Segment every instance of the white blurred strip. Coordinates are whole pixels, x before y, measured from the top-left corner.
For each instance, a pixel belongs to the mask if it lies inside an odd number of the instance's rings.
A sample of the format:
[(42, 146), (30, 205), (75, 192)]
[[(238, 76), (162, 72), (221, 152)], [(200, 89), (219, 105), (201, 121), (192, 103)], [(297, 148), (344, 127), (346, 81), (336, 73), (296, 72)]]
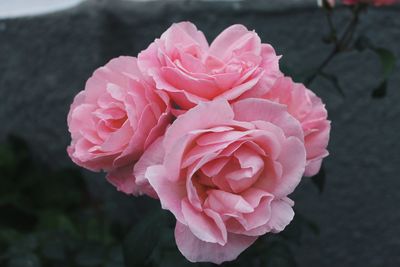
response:
[(62, 10), (73, 7), (85, 0), (0, 0), (0, 18), (10, 18), (17, 17), (30, 16), (44, 14)]

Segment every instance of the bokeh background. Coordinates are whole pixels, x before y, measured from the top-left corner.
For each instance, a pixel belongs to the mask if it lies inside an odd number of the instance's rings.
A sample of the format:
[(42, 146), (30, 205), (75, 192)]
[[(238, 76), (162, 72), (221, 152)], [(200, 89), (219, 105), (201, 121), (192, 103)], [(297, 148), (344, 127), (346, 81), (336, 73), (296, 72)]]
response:
[[(320, 40), (328, 31), (323, 13), (313, 1), (288, 0), (214, 1), (105, 1), (89, 0), (66, 10), (42, 15), (4, 18), (9, 13), (4, 9), (0, 11), (0, 74), (0, 189), (0, 266), (43, 266), (43, 260), (37, 259), (32, 251), (37, 251), (49, 258), (48, 263), (68, 255), (65, 245), (59, 235), (52, 237), (45, 230), (61, 228), (77, 235), (82, 233), (90, 239), (89, 245), (78, 244), (80, 254), (74, 254), (74, 261), (64, 266), (102, 266), (95, 255), (105, 255), (104, 247), (93, 245), (99, 243), (110, 244), (112, 252), (107, 251), (106, 266), (123, 266), (120, 245), (130, 227), (141, 221), (149, 210), (158, 209), (160, 205), (143, 197), (138, 199), (120, 194), (104, 180), (104, 174), (94, 174), (75, 168), (65, 152), (70, 140), (67, 128), (66, 117), (74, 95), (84, 88), (85, 82), (94, 70), (112, 58), (121, 55), (136, 55), (174, 22), (190, 20), (211, 40), (221, 31), (232, 24), (240, 23), (257, 32), (264, 42), (271, 43), (282, 57), (284, 68), (294, 73), (312, 69), (329, 53), (331, 47)], [(373, 52), (367, 51), (343, 53), (330, 64), (326, 71), (337, 76), (345, 94), (341, 96), (329, 81), (319, 78), (310, 86), (326, 103), (332, 125), (331, 139), (329, 147), (330, 155), (325, 161), (326, 182), (322, 193), (306, 178), (293, 195), (297, 211), (309, 220), (312, 227), (304, 227), (289, 246), (297, 266), (390, 267), (400, 266), (400, 141), (400, 63), (389, 80), (386, 96), (378, 99), (371, 97), (372, 89), (378, 85), (381, 75), (379, 59)], [(400, 6), (369, 9), (362, 17), (358, 32), (367, 35), (379, 46), (387, 47), (400, 59)], [(351, 14), (342, 6), (335, 10), (334, 22), (341, 28)], [(42, 244), (43, 235), (49, 235), (50, 244)], [(275, 266), (287, 266), (277, 262)]]

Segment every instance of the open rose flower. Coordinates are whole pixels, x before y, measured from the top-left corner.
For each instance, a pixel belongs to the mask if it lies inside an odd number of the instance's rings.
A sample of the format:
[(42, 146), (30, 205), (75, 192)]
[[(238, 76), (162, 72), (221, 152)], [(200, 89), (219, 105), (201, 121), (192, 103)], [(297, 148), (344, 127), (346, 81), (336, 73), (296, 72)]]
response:
[(206, 101), (217, 99), (234, 100), (244, 94), (248, 96), (257, 95), (259, 91), (267, 90), (272, 85), (276, 78), (282, 75), (280, 71), (278, 62), (280, 57), (276, 55), (274, 49), (268, 44), (263, 44), (256, 32), (247, 30), (243, 25), (233, 25), (225, 30), (209, 45), (205, 37), (201, 31), (197, 30), (196, 26), (188, 22), (174, 24), (145, 50), (138, 55), (138, 63), (141, 70), (155, 85), (157, 89), (167, 92), (176, 105), (181, 109), (186, 110), (193, 107), (201, 101)]
[(169, 104), (168, 97), (162, 93), (158, 94), (146, 84), (137, 66), (137, 60), (133, 57), (120, 57), (112, 60), (104, 66), (95, 71), (92, 77), (87, 81), (85, 89), (76, 96), (71, 106), (68, 116), (68, 124), (72, 139), (71, 145), (67, 149), (70, 157), (78, 165), (94, 171), (104, 170), (109, 172), (107, 179), (120, 190), (126, 193), (138, 194), (143, 189), (137, 188), (132, 172), (134, 163), (140, 158), (144, 151), (155, 139), (164, 134), (165, 129), (169, 122)]
[(293, 203), (287, 196), (294, 190), (303, 175), (306, 163), (306, 154), (303, 139), (303, 132), (299, 121), (288, 113), (286, 106), (266, 100), (251, 98), (239, 101), (230, 106), (226, 100), (220, 100), (202, 103), (177, 118), (167, 131), (164, 138), (160, 138), (151, 146), (138, 163), (137, 176), (139, 182), (147, 179), (156, 192), (164, 209), (170, 210), (176, 218), (175, 238), (179, 249), (186, 258), (193, 262), (209, 262), (220, 263), (234, 259), (261, 235), (270, 232), (281, 232), (294, 216)]
[(365, 4), (371, 4), (376, 6), (391, 5), (395, 4), (400, 2), (399, 0), (342, 0), (343, 3), (347, 5)]
[(320, 98), (302, 84), (293, 82), (291, 78), (287, 77), (280, 77), (268, 92), (268, 93), (261, 97), (287, 106), (288, 112), (300, 122), (304, 133), (304, 141), (307, 154), (307, 163), (305, 171), (305, 176), (313, 176), (319, 172), (323, 158), (329, 154), (326, 148), (329, 142), (330, 128), (330, 122), (327, 118), (327, 112)]

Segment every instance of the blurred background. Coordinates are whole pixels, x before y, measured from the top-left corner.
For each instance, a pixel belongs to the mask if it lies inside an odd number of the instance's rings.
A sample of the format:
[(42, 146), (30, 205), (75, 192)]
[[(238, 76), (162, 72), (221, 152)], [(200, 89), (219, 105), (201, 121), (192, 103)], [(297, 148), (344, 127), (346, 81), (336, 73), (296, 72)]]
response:
[[(106, 182), (102, 173), (91, 173), (74, 166), (65, 151), (70, 141), (66, 120), (67, 114), (74, 95), (84, 88), (85, 82), (94, 70), (112, 58), (121, 55), (136, 55), (176, 21), (191, 20), (211, 40), (221, 31), (232, 24), (240, 23), (256, 31), (264, 42), (271, 43), (282, 57), (282, 65), (288, 74), (294, 75), (317, 66), (332, 48), (321, 40), (328, 31), (323, 12), (313, 0), (172, 1), (40, 0), (0, 0), (0, 257), (0, 266), (170, 266), (193, 266), (179, 254), (174, 244), (171, 217), (165, 213), (155, 216), (152, 211), (161, 209), (158, 203), (145, 197), (137, 198), (124, 195)], [(344, 95), (338, 94), (334, 83), (318, 77), (310, 87), (326, 102), (332, 127), (329, 149), (331, 155), (325, 161), (325, 182), (321, 182), (322, 193), (306, 177), (292, 196), (296, 203), (297, 216), (295, 222), (280, 236), (267, 237), (229, 266), (294, 266), (393, 267), (400, 266), (400, 141), (400, 67), (398, 63), (389, 80), (386, 94), (379, 98), (370, 97), (372, 90), (379, 84), (381, 73), (379, 58), (369, 50), (347, 52), (340, 55), (328, 66), (327, 71), (336, 77)], [(377, 46), (385, 46), (400, 58), (400, 5), (388, 7), (371, 8), (361, 18), (358, 33), (371, 37)], [(345, 7), (337, 7), (335, 11), (334, 22), (339, 28), (343, 27), (351, 14)], [(158, 216), (163, 216), (165, 223), (161, 226)]]

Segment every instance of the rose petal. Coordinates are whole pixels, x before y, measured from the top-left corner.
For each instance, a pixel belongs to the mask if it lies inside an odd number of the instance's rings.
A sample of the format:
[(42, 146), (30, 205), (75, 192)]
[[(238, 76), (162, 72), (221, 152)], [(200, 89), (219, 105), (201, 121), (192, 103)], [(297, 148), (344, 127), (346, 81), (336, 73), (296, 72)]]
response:
[(133, 166), (131, 165), (127, 166), (118, 168), (112, 170), (107, 174), (106, 179), (118, 189), (116, 190), (123, 192), (127, 194), (139, 195), (140, 191), (135, 182), (135, 178), (133, 174)]
[(185, 181), (171, 182), (168, 178), (168, 174), (165, 169), (162, 165), (154, 165), (147, 168), (145, 175), (146, 179), (147, 179), (159, 198), (163, 209), (171, 211), (174, 215), (178, 221), (185, 222), (185, 220), (182, 211), (181, 201), (186, 195)]
[(193, 234), (198, 238), (203, 241), (213, 243), (217, 243), (221, 245), (225, 245), (227, 240), (227, 234), (226, 229), (223, 223), (221, 218), (215, 214), (211, 217), (204, 212), (194, 209), (187, 199), (183, 199), (181, 205), (182, 209), (182, 213), (187, 224)]
[(245, 235), (228, 234), (227, 241), (224, 246), (214, 243), (204, 242), (199, 239), (192, 233), (188, 227), (178, 222), (177, 223), (175, 229), (175, 237), (178, 248), (183, 255), (191, 262), (211, 262), (217, 264), (221, 264), (222, 262), (235, 260), (242, 252), (256, 241), (257, 237), (243, 236)]

